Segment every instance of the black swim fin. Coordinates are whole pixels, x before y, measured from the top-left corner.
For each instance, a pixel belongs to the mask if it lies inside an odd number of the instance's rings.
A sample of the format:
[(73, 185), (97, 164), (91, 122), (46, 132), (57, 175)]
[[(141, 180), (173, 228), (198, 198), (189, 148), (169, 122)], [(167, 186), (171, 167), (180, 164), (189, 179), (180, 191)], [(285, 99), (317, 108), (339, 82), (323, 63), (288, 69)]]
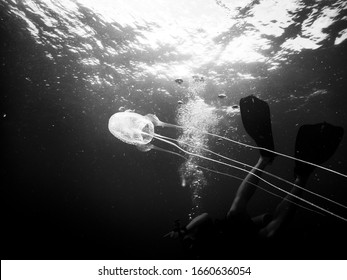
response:
[[(270, 150), (274, 150), (274, 143), (272, 133), (270, 112), (269, 105), (264, 101), (252, 95), (240, 99), (240, 106), (241, 116), (244, 127), (246, 131), (254, 140), (259, 147), (265, 148)], [(275, 154), (260, 149), (260, 153), (263, 157), (274, 158)]]
[[(301, 126), (298, 132), (295, 145), (295, 157), (309, 162), (317, 164), (321, 164), (328, 160), (334, 153), (342, 139), (345, 130), (341, 127), (335, 126), (325, 122), (311, 125), (305, 125)], [(315, 167), (295, 160), (294, 176), (308, 176), (313, 171)]]

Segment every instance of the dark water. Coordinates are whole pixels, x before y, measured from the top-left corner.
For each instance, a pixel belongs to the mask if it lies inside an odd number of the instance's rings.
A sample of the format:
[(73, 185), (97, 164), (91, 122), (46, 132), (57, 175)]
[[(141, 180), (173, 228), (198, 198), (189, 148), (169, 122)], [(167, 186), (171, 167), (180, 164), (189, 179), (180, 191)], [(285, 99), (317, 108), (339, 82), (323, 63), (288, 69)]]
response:
[[(172, 227), (175, 219), (188, 223), (188, 215), (206, 211), (217, 218), (223, 218), (231, 203), (239, 181), (206, 172), (197, 179), (199, 201), (192, 199), (193, 188), (181, 187), (183, 159), (156, 151), (142, 153), (132, 146), (121, 142), (110, 134), (107, 127), (109, 117), (119, 110), (131, 109), (141, 114), (155, 113), (164, 122), (175, 123), (189, 119), (204, 121), (201, 115), (193, 112), (215, 112), (205, 123), (224, 136), (244, 142), (252, 143), (243, 128), (238, 111), (229, 111), (241, 98), (253, 93), (268, 102), (271, 109), (276, 150), (292, 155), (297, 131), (302, 124), (326, 121), (347, 129), (346, 65), (347, 57), (346, 40), (347, 26), (346, 1), (285, 1), (272, 5), (265, 1), (243, 1), (234, 5), (221, 1), (200, 1), (156, 3), (104, 1), (94, 3), (61, 1), (0, 1), (1, 124), (4, 139), (2, 147), (2, 190), (3, 234), (2, 259), (186, 259), (177, 243), (162, 238)], [(323, 215), (300, 209), (275, 248), (259, 255), (249, 251), (249, 258), (314, 259), (331, 259), (346, 258), (347, 223), (330, 215)], [(339, 176), (317, 169), (308, 184), (308, 189), (347, 205), (347, 180)], [(252, 165), (257, 161), (257, 152), (203, 138), (209, 148)], [(280, 199), (258, 190), (249, 208), (252, 215), (273, 210)], [(345, 136), (334, 156), (323, 165), (346, 174), (347, 141)], [(293, 162), (279, 158), (268, 170), (292, 181)], [(347, 211), (307, 195), (306, 199), (345, 217)], [(179, 132), (163, 129), (159, 132), (177, 139)], [(238, 259), (238, 252), (222, 253), (231, 259)], [(178, 100), (191, 106), (182, 111)], [(204, 81), (194, 81), (193, 75), (204, 77)], [(181, 86), (173, 81), (178, 78), (184, 79)], [(218, 94), (225, 94), (226, 98), (218, 98)], [(195, 202), (200, 208), (192, 210)], [(194, 182), (194, 174), (187, 175)]]

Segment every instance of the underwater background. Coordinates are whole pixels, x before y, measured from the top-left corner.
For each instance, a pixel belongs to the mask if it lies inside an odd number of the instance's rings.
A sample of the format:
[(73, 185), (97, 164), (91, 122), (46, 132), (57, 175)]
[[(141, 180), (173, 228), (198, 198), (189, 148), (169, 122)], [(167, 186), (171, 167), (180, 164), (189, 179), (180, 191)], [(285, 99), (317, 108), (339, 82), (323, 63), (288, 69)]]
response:
[[(211, 169), (229, 173), (242, 178), (246, 173), (191, 157), (186, 160), (172, 154), (153, 150), (144, 153), (114, 137), (108, 130), (108, 120), (115, 112), (130, 110), (143, 115), (153, 114), (166, 123), (201, 127), (205, 130), (248, 144), (254, 144), (242, 126), (238, 105), (241, 98), (253, 94), (269, 103), (276, 151), (293, 156), (296, 133), (302, 124), (326, 122), (347, 128), (347, 47), (347, 1), (284, 0), (234, 1), (215, 0), (191, 1), (176, 0), (156, 1), (78, 1), (62, 0), (56, 1), (0, 0), (0, 48), (2, 159), (1, 201), (3, 225), (2, 259), (186, 259), (178, 242), (162, 237), (173, 228), (174, 221), (180, 219), (182, 226), (199, 213), (208, 212), (216, 218), (223, 219), (241, 181), (196, 168), (195, 164), (201, 164)], [(322, 215), (299, 207), (295, 216), (279, 239), (275, 249), (259, 253), (249, 251), (249, 259), (335, 259), (346, 258), (347, 222), (327, 214)], [(258, 152), (204, 134), (186, 135), (179, 130), (170, 128), (156, 128), (157, 133), (210, 149), (227, 157), (253, 165), (257, 162)], [(308, 189), (347, 206), (347, 179), (316, 168), (307, 185)], [(273, 210), (282, 199), (258, 189), (248, 208), (252, 216)], [(347, 139), (345, 135), (335, 154), (323, 166), (347, 174)], [(289, 180), (293, 179), (293, 161), (278, 156), (267, 171)], [(303, 198), (346, 218), (347, 210), (308, 194)], [(167, 150), (179, 152), (173, 147), (154, 139), (155, 145)], [(238, 260), (238, 252), (223, 252), (222, 257)], [(290, 186), (264, 176), (279, 187), (290, 190)], [(262, 183), (262, 187), (283, 197), (283, 194)]]

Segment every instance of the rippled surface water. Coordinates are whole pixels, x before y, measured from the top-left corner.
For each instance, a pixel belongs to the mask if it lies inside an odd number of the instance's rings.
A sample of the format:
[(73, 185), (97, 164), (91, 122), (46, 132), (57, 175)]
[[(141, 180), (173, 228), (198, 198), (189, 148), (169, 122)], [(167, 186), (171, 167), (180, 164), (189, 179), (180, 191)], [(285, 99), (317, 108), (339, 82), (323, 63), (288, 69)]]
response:
[[(184, 223), (197, 214), (206, 211), (218, 218), (223, 218), (235, 194), (239, 181), (197, 169), (201, 161), (191, 157), (187, 160), (157, 151), (142, 153), (134, 147), (119, 141), (110, 134), (107, 128), (108, 118), (117, 111), (131, 110), (141, 114), (155, 114), (162, 121), (186, 126), (197, 125), (205, 130), (246, 143), (253, 144), (241, 125), (238, 104), (240, 98), (253, 94), (267, 101), (271, 109), (276, 150), (292, 156), (297, 131), (302, 124), (326, 121), (347, 128), (346, 107), (346, 71), (347, 1), (277, 1), (273, 0), (251, 1), (118, 0), (78, 1), (30, 1), (0, 0), (1, 127), (4, 135), (2, 201), (6, 245), (2, 252), (5, 258), (84, 258), (99, 259), (184, 258), (175, 243), (161, 237), (171, 229), (174, 220), (179, 219)], [(328, 215), (323, 216), (300, 208), (297, 214), (280, 240), (281, 247), (290, 249), (278, 251), (273, 255), (264, 253), (260, 258), (309, 258), (332, 259), (340, 257), (339, 250), (345, 242), (346, 223)], [(252, 164), (257, 161), (257, 152), (224, 142), (201, 133), (189, 133), (167, 128), (158, 128), (157, 132), (196, 145), (192, 151), (204, 154), (201, 148), (206, 147), (229, 157)], [(309, 181), (307, 188), (347, 205), (346, 179), (317, 170)], [(280, 199), (259, 190), (248, 207), (252, 215), (273, 210)], [(325, 166), (346, 174), (347, 137)], [(292, 181), (293, 162), (278, 157), (268, 171)], [(306, 199), (347, 217), (343, 212), (308, 195)], [(245, 174), (220, 167), (221, 170), (241, 177)], [(231, 252), (226, 257), (237, 260), (237, 252)], [(174, 149), (156, 141), (156, 145), (170, 150)], [(216, 168), (209, 162), (206, 167)], [(250, 252), (249, 259), (257, 255)]]

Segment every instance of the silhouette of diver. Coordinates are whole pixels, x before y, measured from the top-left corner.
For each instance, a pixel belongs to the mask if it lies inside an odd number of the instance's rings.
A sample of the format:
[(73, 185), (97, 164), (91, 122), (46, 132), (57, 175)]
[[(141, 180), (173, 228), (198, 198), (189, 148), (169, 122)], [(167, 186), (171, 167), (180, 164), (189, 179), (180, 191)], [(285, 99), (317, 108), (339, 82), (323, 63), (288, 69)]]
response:
[[(179, 221), (175, 220), (175, 229), (164, 236), (181, 240), (183, 247), (191, 258), (204, 258), (208, 259), (230, 257), (231, 252), (235, 252), (237, 258), (255, 258), (260, 256), (267, 248), (269, 241), (274, 240), (285, 227), (293, 216), (297, 207), (292, 202), (296, 199), (288, 195), (279, 203), (273, 215), (266, 213), (251, 219), (247, 211), (247, 206), (255, 191), (259, 182), (259, 178), (253, 175), (261, 176), (265, 168), (272, 163), (276, 154), (260, 149), (260, 156), (259, 160), (240, 185), (230, 208), (224, 220), (214, 220), (206, 213), (196, 216), (186, 227), (181, 227)], [(304, 125), (300, 127), (295, 144), (295, 157), (307, 161), (317, 164), (321, 164), (330, 158), (336, 150), (343, 136), (343, 128), (326, 123), (319, 123), (312, 125)], [(260, 148), (265, 148), (269, 150), (274, 150), (274, 144), (271, 126), (270, 110), (267, 103), (252, 95), (240, 100), (241, 117), (245, 130), (253, 139)], [(304, 187), (315, 167), (295, 160), (294, 181), (297, 186)], [(296, 196), (303, 197), (302, 189), (294, 186), (290, 192)]]

